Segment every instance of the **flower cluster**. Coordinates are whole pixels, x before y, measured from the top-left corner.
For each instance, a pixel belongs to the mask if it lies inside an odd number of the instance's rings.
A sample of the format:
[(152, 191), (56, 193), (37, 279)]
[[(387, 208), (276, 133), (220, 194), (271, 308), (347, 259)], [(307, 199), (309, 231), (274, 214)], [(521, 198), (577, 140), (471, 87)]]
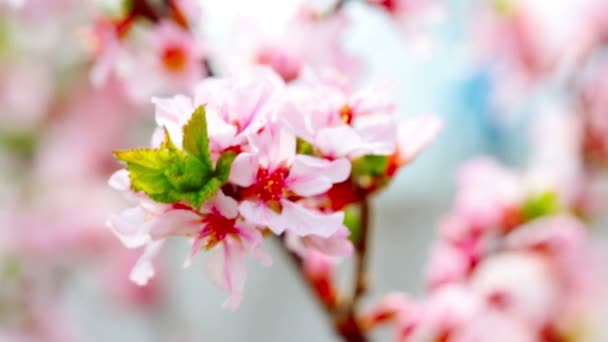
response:
[(155, 98), (157, 129), (152, 139), (152, 148), (129, 150), (115, 152), (117, 159), (126, 163), (126, 169), (116, 172), (109, 181), (113, 187), (124, 192), (137, 206), (109, 219), (109, 225), (125, 246), (132, 248), (145, 246), (145, 250), (131, 274), (131, 280), (144, 285), (154, 273), (151, 261), (168, 237), (185, 237), (191, 241), (191, 252), (186, 264), (201, 250), (212, 250), (208, 266), (211, 279), (231, 294), (225, 305), (233, 309), (238, 306), (243, 293), (245, 277), (244, 260), (249, 255), (267, 264), (271, 262), (261, 249), (262, 238), (267, 233), (287, 236), (294, 251), (304, 253), (310, 249), (335, 257), (348, 257), (352, 252), (342, 209), (346, 203), (333, 189), (345, 183), (359, 193), (376, 191), (393, 176), (397, 168), (410, 161), (436, 134), (441, 124), (433, 117), (411, 120), (399, 125), (392, 106), (381, 87), (355, 93), (345, 85), (317, 78), (287, 87), (278, 75), (268, 69), (260, 69), (238, 77), (225, 79), (210, 78), (199, 83), (192, 97), (180, 95), (169, 98)]
[(453, 341), (526, 341), (601, 340), (597, 335), (602, 313), (595, 311), (594, 306), (607, 300), (602, 289), (606, 284), (606, 273), (600, 269), (604, 259), (590, 241), (585, 224), (572, 214), (572, 209), (558, 192), (540, 191), (531, 186), (523, 175), (507, 169), (490, 159), (478, 159), (469, 162), (462, 168), (456, 205), (453, 212), (441, 222), (440, 235), (433, 248), (427, 270), (428, 294), (421, 301), (399, 293), (389, 295), (362, 317), (363, 325), (369, 328), (386, 321), (394, 321), (396, 326), (396, 339), (400, 341), (426, 341), (430, 340)]
[[(190, 30), (199, 20), (200, 7), (190, 0), (173, 1), (166, 11), (171, 12), (163, 17), (156, 8), (144, 1), (133, 1), (127, 7), (125, 12), (114, 16), (100, 16), (91, 27), (87, 36), (94, 61), (90, 76), (93, 84), (99, 87), (114, 79), (121, 83), (132, 100), (141, 103), (153, 95), (190, 89), (207, 73), (204, 63), (205, 52), (201, 42)], [(151, 27), (145, 24), (150, 22), (155, 23)]]

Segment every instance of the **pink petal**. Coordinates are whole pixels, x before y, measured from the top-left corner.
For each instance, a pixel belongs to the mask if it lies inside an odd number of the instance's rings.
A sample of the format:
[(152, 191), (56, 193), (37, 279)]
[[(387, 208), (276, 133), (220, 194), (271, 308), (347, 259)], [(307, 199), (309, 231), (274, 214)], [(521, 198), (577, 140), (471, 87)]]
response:
[(436, 116), (429, 115), (405, 121), (400, 124), (398, 128), (399, 157), (402, 163), (406, 163), (412, 160), (435, 139), (443, 126), (443, 122)]
[(240, 235), (246, 243), (249, 254), (253, 257), (259, 260), (265, 266), (269, 266), (273, 263), (271, 259), (261, 248), (261, 244), (263, 241), (263, 237), (261, 233), (254, 225), (241, 221), (237, 223), (237, 227)]
[[(282, 114), (279, 118), (292, 133), (301, 138), (307, 141), (312, 141), (314, 137), (314, 132), (310, 126), (306, 109), (301, 107), (305, 107), (294, 101), (290, 101), (284, 105), (284, 106), (281, 110)], [(301, 94), (305, 92), (308, 96), (308, 91), (297, 92), (295, 89), (290, 94), (292, 98)]]
[(185, 268), (189, 268), (191, 265), (194, 258), (198, 253), (201, 249), (203, 245), (204, 239), (202, 239), (197, 236), (198, 237), (196, 237), (192, 239), (190, 252), (183, 264), (182, 267)]
[(239, 204), (239, 211), (246, 220), (254, 224), (267, 227), (277, 235), (281, 234), (285, 229), (281, 216), (268, 207), (262, 202), (257, 202), (245, 200)]
[(358, 149), (362, 146), (362, 139), (352, 127), (345, 125), (340, 126), (320, 129), (313, 144), (326, 156), (333, 157), (343, 157), (347, 156), (352, 152)]
[(150, 224), (150, 228), (149, 232), (151, 237), (155, 239), (160, 239), (175, 236), (188, 236), (197, 232), (201, 227), (201, 220), (200, 216), (189, 210), (174, 209), (166, 212), (156, 217)]
[(188, 121), (194, 110), (194, 106), (191, 99), (187, 96), (183, 95), (176, 95), (169, 98), (162, 98), (154, 97), (151, 101), (155, 106), (155, 119), (158, 126), (162, 126), (174, 124), (182, 124)]
[(298, 204), (285, 200), (280, 200), (283, 207), (281, 215), (286, 229), (299, 236), (316, 235), (323, 237), (328, 237), (334, 234), (343, 227), (344, 212), (328, 214), (322, 213), (316, 210), (306, 208)]
[(107, 224), (112, 231), (127, 248), (137, 248), (144, 245), (150, 241), (150, 237), (149, 233), (150, 227), (146, 223), (148, 213), (140, 207), (134, 207), (125, 210), (118, 215), (113, 215), (108, 219)]
[(377, 84), (361, 90), (357, 92), (352, 96), (351, 101), (354, 110), (358, 116), (363, 116), (377, 114), (387, 114), (392, 113), (395, 109), (395, 105), (393, 96), (395, 85), (390, 82), (383, 83)]
[(182, 126), (188, 121), (195, 109), (191, 99), (189, 97), (182, 95), (177, 95), (170, 98), (152, 98), (152, 101), (156, 109), (156, 114), (155, 116), (157, 125), (161, 127), (166, 127), (173, 141), (177, 146), (181, 146), (183, 133), (182, 130)]
[(140, 256), (130, 274), (130, 279), (138, 285), (143, 286), (147, 284), (150, 279), (154, 276), (155, 272), (154, 267), (152, 263), (152, 259), (159, 253), (165, 241), (158, 241), (150, 242), (146, 247), (143, 254)]
[(325, 192), (331, 188), (332, 184), (341, 182), (347, 179), (350, 174), (351, 168), (351, 164), (347, 159), (343, 158), (332, 161), (327, 160), (305, 155), (297, 155), (295, 158), (287, 180), (290, 189), (302, 196), (308, 196), (317, 195)]
[(354, 124), (356, 130), (363, 142), (358, 150), (352, 154), (356, 156), (360, 156), (368, 154), (383, 155), (390, 155), (395, 152), (397, 139), (397, 123), (394, 116), (390, 115), (374, 115), (357, 119)]
[(336, 233), (326, 238), (313, 235), (302, 237), (302, 239), (306, 246), (315, 250), (323, 254), (331, 257), (346, 258), (351, 256), (353, 252), (353, 246), (351, 242), (348, 238), (350, 231), (343, 225)]
[(212, 200), (211, 199), (210, 205), (214, 208), (223, 216), (229, 219), (237, 218), (238, 214), (238, 202), (231, 197), (227, 196), (220, 190)]
[(267, 168), (273, 168), (282, 165), (290, 165), (295, 155), (296, 149), (296, 140), (295, 136), (282, 127), (277, 123), (271, 123), (265, 127), (263, 131), (258, 134), (254, 134), (249, 137), (249, 141), (253, 149), (258, 155), (260, 159), (260, 166)]
[(235, 159), (232, 164), (230, 172), (229, 181), (234, 184), (243, 187), (247, 187), (252, 185), (255, 181), (259, 166), (259, 162), (258, 158), (255, 154), (247, 153), (240, 153)]
[(213, 283), (229, 292), (229, 298), (224, 302), (223, 307), (233, 311), (237, 309), (242, 299), (246, 277), (245, 259), (246, 255), (244, 250), (240, 243), (229, 240), (225, 241), (222, 249), (216, 249), (211, 255), (207, 264), (207, 271)]
[(240, 144), (235, 139), (237, 132), (237, 127), (224, 121), (212, 107), (208, 107), (206, 111), (206, 115), (209, 138), (212, 151), (220, 152), (229, 147)]
[(113, 188), (120, 191), (130, 191), (130, 180), (128, 171), (126, 169), (122, 169), (117, 171), (113, 174), (112, 175), (108, 181), (108, 184)]

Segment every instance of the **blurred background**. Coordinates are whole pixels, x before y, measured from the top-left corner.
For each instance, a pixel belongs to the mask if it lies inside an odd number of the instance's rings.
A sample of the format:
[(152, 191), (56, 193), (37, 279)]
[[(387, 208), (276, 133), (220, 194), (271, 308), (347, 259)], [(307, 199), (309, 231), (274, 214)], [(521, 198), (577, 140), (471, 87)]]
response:
[[(155, 48), (149, 37), (152, 24), (144, 22), (120, 42), (129, 48), (109, 49), (116, 42), (106, 36), (104, 24), (117, 23), (129, 1), (111, 0), (0, 0), (0, 341), (337, 341), (319, 308), (272, 239), (264, 246), (275, 262), (269, 269), (251, 262), (244, 301), (235, 314), (221, 309), (225, 294), (210, 283), (203, 272), (204, 256), (185, 272), (180, 266), (188, 248), (186, 241), (173, 241), (159, 262), (159, 275), (143, 289), (130, 283), (127, 276), (139, 253), (124, 248), (105, 226), (106, 217), (128, 206), (121, 196), (107, 186), (107, 178), (120, 167), (110, 152), (115, 149), (147, 145), (154, 126), (154, 108), (149, 98), (183, 92), (185, 85), (163, 81), (130, 83), (151, 73), (137, 68)], [(372, 304), (389, 291), (403, 291), (419, 297), (425, 293), (425, 268), (442, 217), (451, 211), (457, 191), (456, 180), (461, 163), (479, 155), (491, 156), (506, 166), (519, 170), (542, 169), (559, 183), (584, 183), (592, 189), (594, 201), (586, 210), (595, 241), (602, 239), (606, 216), (602, 200), (606, 187), (603, 173), (608, 161), (608, 4), (601, 0), (496, 0), (408, 1), (414, 5), (400, 12), (380, 1), (349, 0), (341, 10), (346, 20), (340, 29), (310, 29), (304, 34), (291, 21), (304, 5), (330, 9), (332, 1), (309, 2), (294, 0), (196, 0), (175, 2), (189, 19), (194, 37), (217, 75), (260, 60), (252, 57), (252, 45), (301, 39), (298, 44), (311, 49), (336, 48), (357, 60), (356, 85), (387, 80), (395, 82), (395, 99), (401, 117), (433, 113), (444, 119), (444, 128), (436, 141), (416, 160), (400, 172), (389, 187), (375, 198), (371, 247), (371, 288), (363, 304)], [(344, 283), (351, 278), (348, 260), (340, 266), (340, 278)], [(391, 340), (391, 330), (374, 331), (374, 340)], [(117, 54), (124, 58), (110, 67)]]

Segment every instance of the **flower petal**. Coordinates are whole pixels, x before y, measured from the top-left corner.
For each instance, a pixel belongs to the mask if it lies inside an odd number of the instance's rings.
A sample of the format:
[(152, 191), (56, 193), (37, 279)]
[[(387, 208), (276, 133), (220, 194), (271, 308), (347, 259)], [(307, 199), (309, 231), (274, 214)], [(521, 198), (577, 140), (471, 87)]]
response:
[(130, 189), (130, 183), (129, 174), (127, 170), (125, 169), (121, 169), (112, 174), (112, 175), (108, 181), (108, 184), (113, 188), (120, 191), (129, 191)]
[(400, 162), (404, 164), (409, 162), (413, 159), (436, 138), (442, 127), (443, 123), (438, 117), (431, 115), (421, 117), (408, 120), (401, 123), (398, 128), (398, 149)]
[(182, 95), (177, 95), (170, 98), (153, 98), (152, 101), (156, 108), (156, 114), (155, 116), (157, 125), (161, 127), (166, 127), (172, 139), (176, 146), (181, 147), (183, 134), (182, 130), (182, 126), (188, 121), (195, 109), (191, 99), (189, 97)]
[(264, 266), (269, 266), (273, 263), (271, 259), (261, 248), (261, 244), (263, 241), (263, 237), (260, 231), (253, 225), (246, 222), (238, 221), (237, 226), (240, 235), (246, 243), (249, 254), (260, 261)]
[(201, 220), (200, 216), (190, 210), (172, 209), (156, 217), (150, 224), (149, 235), (155, 239), (160, 239), (172, 236), (187, 236), (197, 232), (201, 227)]
[(220, 190), (216, 195), (210, 202), (209, 204), (215, 209), (223, 216), (229, 219), (233, 219), (237, 217), (238, 213), (238, 202), (231, 197), (227, 196)]
[(353, 252), (353, 246), (351, 242), (348, 238), (350, 232), (344, 225), (332, 235), (326, 238), (313, 235), (302, 237), (304, 244), (308, 247), (328, 256), (342, 258), (350, 257)]
[(267, 227), (277, 235), (282, 234), (285, 228), (281, 215), (269, 208), (262, 202), (256, 202), (247, 200), (240, 203), (239, 207), (239, 211), (246, 220), (254, 224)]
[(207, 271), (213, 283), (229, 292), (229, 298), (224, 302), (223, 307), (233, 311), (237, 309), (242, 299), (246, 277), (246, 273), (245, 260), (246, 256), (244, 248), (239, 242), (228, 239), (224, 242), (222, 249), (216, 249), (211, 255), (207, 264)]
[(316, 235), (323, 237), (328, 237), (336, 233), (343, 225), (344, 213), (342, 212), (327, 214), (322, 213), (316, 210), (306, 208), (298, 204), (283, 199), (281, 202), (283, 209), (281, 215), (286, 228), (290, 231), (299, 236)]
[(150, 279), (154, 276), (155, 272), (154, 267), (152, 263), (152, 259), (159, 253), (165, 241), (160, 241), (154, 241), (149, 243), (146, 247), (143, 253), (137, 261), (131, 272), (129, 277), (132, 281), (138, 285), (142, 286), (147, 284)]
[(242, 187), (247, 187), (253, 184), (256, 178), (259, 166), (259, 162), (258, 158), (255, 154), (247, 153), (241, 153), (236, 157), (231, 166), (230, 174), (229, 178), (229, 182)]
[(336, 157), (343, 157), (347, 156), (352, 152), (360, 148), (362, 144), (362, 139), (352, 127), (343, 124), (342, 126), (332, 127), (322, 129), (318, 132), (314, 143), (325, 156)]
[(350, 174), (351, 168), (350, 162), (346, 159), (342, 158), (332, 161), (327, 160), (305, 155), (297, 155), (295, 158), (287, 180), (289, 188), (301, 196), (308, 196), (317, 195), (325, 192), (331, 188), (332, 184), (341, 182), (347, 179)]
[(296, 139), (294, 135), (277, 123), (269, 123), (259, 134), (254, 134), (249, 137), (249, 141), (253, 149), (258, 155), (260, 159), (260, 165), (265, 168), (271, 168), (271, 172), (276, 167), (291, 164), (296, 152)]
[(125, 210), (119, 214), (111, 216), (106, 223), (107, 225), (123, 244), (128, 248), (137, 248), (144, 245), (150, 241), (150, 237), (149, 233), (150, 227), (146, 222), (148, 213), (140, 207), (134, 207)]

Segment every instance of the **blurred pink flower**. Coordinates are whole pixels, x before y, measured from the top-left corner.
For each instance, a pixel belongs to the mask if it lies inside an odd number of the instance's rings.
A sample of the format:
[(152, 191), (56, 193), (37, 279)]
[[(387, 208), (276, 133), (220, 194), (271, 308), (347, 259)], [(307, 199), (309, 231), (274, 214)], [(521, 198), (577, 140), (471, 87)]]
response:
[(239, 46), (241, 52), (237, 54), (221, 52), (222, 57), (216, 59), (224, 62), (224, 67), (233, 72), (250, 69), (251, 64), (265, 65), (270, 67), (287, 82), (298, 79), (305, 67), (311, 68), (316, 71), (334, 70), (351, 79), (356, 79), (361, 70), (361, 62), (344, 47), (343, 36), (349, 24), (347, 17), (340, 13), (329, 16), (323, 16), (313, 9), (304, 5), (294, 17), (285, 24), (284, 30), (265, 31), (260, 29), (259, 24), (248, 22), (246, 26), (241, 23), (240, 30), (235, 33), (236, 41), (234, 45)]
[(338, 258), (347, 258), (351, 256), (353, 252), (353, 247), (352, 243), (349, 239), (350, 232), (345, 226), (341, 226), (337, 231), (328, 237), (323, 237), (316, 235), (299, 236), (288, 231), (286, 235), (286, 241), (288, 248), (303, 257), (307, 255), (311, 251), (315, 251), (323, 254), (329, 257)]
[(125, 84), (127, 90), (134, 100), (141, 102), (152, 96), (162, 95), (168, 92), (190, 92), (199, 81), (206, 75), (207, 71), (204, 66), (203, 61), (205, 54), (201, 44), (192, 33), (168, 21), (163, 21), (155, 26), (152, 30), (146, 33), (144, 46), (140, 49), (133, 48), (120, 67), (121, 79)]
[(93, 85), (97, 87), (104, 85), (115, 72), (121, 59), (126, 57), (126, 50), (121, 41), (122, 37), (126, 32), (123, 30), (127, 29), (122, 25), (129, 24), (129, 22), (117, 23), (105, 18), (99, 18), (93, 24), (86, 37), (92, 51), (94, 62), (90, 72), (90, 78)]

